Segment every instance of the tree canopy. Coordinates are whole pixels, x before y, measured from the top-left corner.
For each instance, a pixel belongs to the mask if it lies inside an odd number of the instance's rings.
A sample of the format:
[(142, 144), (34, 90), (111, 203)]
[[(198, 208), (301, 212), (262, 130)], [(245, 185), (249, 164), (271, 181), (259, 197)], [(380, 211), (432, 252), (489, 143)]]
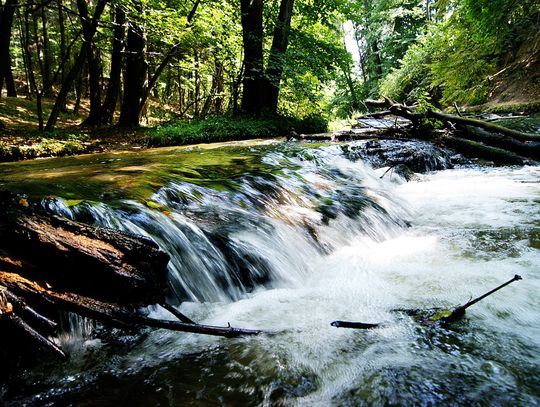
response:
[[(348, 115), (363, 108), (362, 99), (384, 95), (403, 101), (426, 95), (435, 103), (480, 103), (486, 100), (495, 78), (513, 64), (516, 69), (522, 59), (532, 56), (538, 61), (540, 6), (536, 0), (511, 1), (507, 0), (232, 0), (3, 0), (0, 7), (0, 87), (2, 96), (31, 98), (36, 101), (39, 129), (54, 130), (59, 116), (79, 112), (82, 102), (89, 106), (83, 125), (96, 126), (114, 124), (124, 127), (136, 127), (147, 122), (150, 116), (165, 119), (173, 117), (202, 118), (227, 115), (270, 116), (278, 114), (297, 117), (320, 116), (328, 118)], [(43, 100), (50, 101), (51, 107), (44, 108)]]

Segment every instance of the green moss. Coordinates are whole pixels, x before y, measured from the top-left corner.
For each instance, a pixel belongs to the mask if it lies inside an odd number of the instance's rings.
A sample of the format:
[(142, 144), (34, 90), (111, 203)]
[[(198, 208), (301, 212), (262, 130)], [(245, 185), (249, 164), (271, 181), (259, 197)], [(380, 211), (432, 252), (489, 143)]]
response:
[(529, 102), (512, 102), (492, 104), (487, 104), (468, 107), (466, 111), (470, 113), (492, 113), (496, 114), (501, 113), (511, 113), (515, 112), (534, 113), (540, 113), (540, 100)]

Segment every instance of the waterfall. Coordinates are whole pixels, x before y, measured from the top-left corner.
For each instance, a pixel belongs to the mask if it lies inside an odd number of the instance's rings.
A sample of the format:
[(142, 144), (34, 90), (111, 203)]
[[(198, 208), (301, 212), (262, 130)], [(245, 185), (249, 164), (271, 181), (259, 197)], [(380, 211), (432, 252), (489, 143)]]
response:
[[(381, 180), (381, 171), (376, 172), (357, 157), (351, 158), (351, 151), (336, 147), (288, 152), (271, 152), (261, 158), (266, 170), (248, 171), (231, 179), (226, 187), (203, 186), (183, 181), (172, 181), (158, 189), (147, 203), (130, 200), (124, 200), (113, 205), (100, 202), (81, 201), (74, 205), (60, 197), (42, 201), (44, 207), (61, 215), (102, 227), (111, 228), (152, 238), (171, 258), (169, 265), (170, 285), (178, 301), (197, 301), (201, 302), (236, 301), (255, 289), (298, 286), (318, 260), (360, 233), (375, 239), (386, 239), (397, 230), (406, 226), (409, 215), (405, 206), (388, 192), (388, 180)], [(404, 182), (400, 177), (394, 175), (393, 182)]]

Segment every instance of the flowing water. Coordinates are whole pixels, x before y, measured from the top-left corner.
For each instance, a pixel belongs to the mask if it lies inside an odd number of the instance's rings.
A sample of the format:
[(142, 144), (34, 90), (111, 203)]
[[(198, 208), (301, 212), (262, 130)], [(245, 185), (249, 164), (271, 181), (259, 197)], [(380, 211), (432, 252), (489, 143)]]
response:
[[(443, 170), (455, 159), (423, 144), (398, 144), (399, 152), (413, 147), (419, 152), (414, 161), (437, 171), (403, 178), (397, 168), (374, 168), (393, 146), (382, 143), (308, 144), (262, 142), (209, 147), (155, 149), (143, 152), (85, 156), (0, 165), (0, 185), (38, 200), (49, 210), (83, 221), (152, 237), (170, 256), (170, 283), (181, 311), (200, 323), (265, 329), (269, 335), (242, 339), (227, 339), (155, 330), (128, 333), (91, 326), (87, 321), (74, 320), (56, 340), (72, 354), (68, 362), (61, 365), (51, 363), (23, 372), (4, 386), (4, 400), (14, 405), (125, 405), (136, 406), (231, 405), (537, 405), (540, 401), (540, 270), (540, 167), (479, 168), (474, 166)], [(445, 328), (423, 326), (397, 310), (459, 305), (507, 280), (518, 273), (524, 278), (467, 310), (466, 318)], [(367, 322), (386, 322), (382, 328), (365, 331), (334, 328), (329, 323), (337, 319)], [(172, 318), (165, 310), (152, 308), (152, 317)]]

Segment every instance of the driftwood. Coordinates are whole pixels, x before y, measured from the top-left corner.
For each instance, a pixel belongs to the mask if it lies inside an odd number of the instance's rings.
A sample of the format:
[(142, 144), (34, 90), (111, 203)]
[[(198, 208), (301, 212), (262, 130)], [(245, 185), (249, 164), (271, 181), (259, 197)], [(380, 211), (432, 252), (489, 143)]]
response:
[(0, 281), (8, 290), (26, 298), (33, 303), (37, 304), (44, 309), (57, 309), (78, 314), (101, 322), (107, 325), (122, 328), (126, 328), (146, 326), (178, 331), (229, 337), (234, 337), (246, 335), (258, 335), (262, 331), (227, 327), (220, 327), (197, 324), (193, 322), (189, 323), (167, 320), (153, 319), (131, 309), (117, 304), (102, 301), (72, 293), (60, 293), (45, 288), (38, 284), (13, 273), (0, 272)]
[(493, 161), (497, 164), (516, 164), (521, 165), (532, 160), (540, 160), (540, 135), (526, 133), (504, 127), (494, 123), (472, 118), (449, 114), (431, 110), (424, 112), (415, 111), (414, 106), (406, 106), (386, 98), (382, 100), (367, 100), (366, 105), (387, 109), (383, 111), (371, 114), (374, 117), (383, 117), (391, 115), (402, 117), (410, 121), (415, 129), (423, 128), (422, 136), (426, 135), (425, 127), (426, 119), (432, 119), (440, 121), (448, 128), (447, 134), (432, 133), (430, 137), (435, 138), (440, 142), (469, 157), (485, 158)]
[[(425, 325), (431, 325), (439, 323), (448, 323), (457, 321), (464, 317), (466, 309), (515, 281), (521, 280), (522, 276), (516, 275), (513, 278), (484, 294), (467, 302), (466, 304), (449, 309), (443, 309), (439, 308), (418, 310), (419, 309), (397, 309), (392, 311), (405, 314), (414, 317), (415, 320)], [(368, 329), (378, 328), (388, 326), (388, 322), (374, 323), (368, 323), (338, 320), (331, 323), (331, 326), (339, 328)]]
[(484, 294), (476, 298), (469, 301), (465, 304), (451, 309), (441, 311), (436, 314), (429, 319), (435, 321), (450, 322), (458, 320), (462, 318), (465, 314), (466, 309), (482, 300), (515, 281), (522, 280), (522, 277), (516, 274), (513, 278)]
[[(70, 312), (98, 321), (106, 325), (120, 328), (149, 327), (201, 334), (229, 337), (261, 334), (258, 330), (202, 325), (190, 319), (165, 301), (168, 292), (167, 271), (168, 256), (160, 250), (154, 242), (146, 238), (94, 227), (46, 213), (31, 205), (23, 198), (7, 192), (0, 192), (0, 301), (0, 343), (8, 336), (23, 337), (25, 344), (12, 342), (21, 347), (26, 346), (23, 351), (31, 349), (47, 350), (51, 354), (63, 359), (67, 356), (48, 336), (54, 334), (58, 325), (54, 320), (59, 311)], [(164, 320), (150, 318), (146, 315), (143, 306), (159, 304), (170, 312), (177, 320)], [(0, 359), (4, 351), (0, 346)]]

